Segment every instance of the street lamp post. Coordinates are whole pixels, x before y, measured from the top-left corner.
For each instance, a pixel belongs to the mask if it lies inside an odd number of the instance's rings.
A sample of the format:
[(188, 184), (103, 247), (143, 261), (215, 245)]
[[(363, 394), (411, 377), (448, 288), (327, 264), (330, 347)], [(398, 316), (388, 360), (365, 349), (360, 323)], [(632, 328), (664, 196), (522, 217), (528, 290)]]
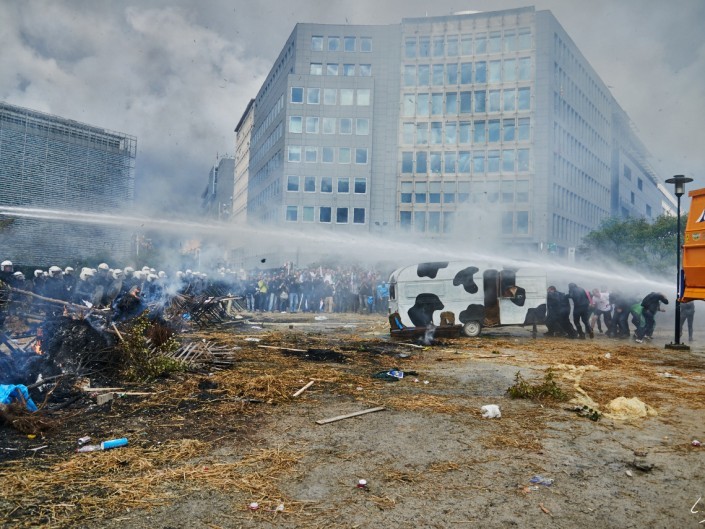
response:
[(685, 188), (685, 184), (693, 181), (693, 179), (680, 175), (676, 175), (666, 180), (666, 183), (674, 184), (675, 190), (675, 194), (677, 198), (677, 267), (676, 290), (675, 315), (675, 343), (666, 344), (666, 348), (671, 349), (690, 350), (689, 346), (680, 343), (681, 330), (680, 313), (680, 305), (681, 267), (681, 214), (680, 205), (681, 197), (684, 193)]

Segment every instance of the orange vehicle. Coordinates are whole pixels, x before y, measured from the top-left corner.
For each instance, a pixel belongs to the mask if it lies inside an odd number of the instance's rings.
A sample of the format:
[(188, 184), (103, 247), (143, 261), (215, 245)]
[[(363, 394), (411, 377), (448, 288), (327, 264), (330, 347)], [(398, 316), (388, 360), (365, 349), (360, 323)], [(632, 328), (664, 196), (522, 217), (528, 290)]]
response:
[(685, 302), (696, 300), (705, 300), (705, 188), (690, 191), (688, 195), (692, 199), (687, 221), (683, 249), (682, 282), (680, 302)]

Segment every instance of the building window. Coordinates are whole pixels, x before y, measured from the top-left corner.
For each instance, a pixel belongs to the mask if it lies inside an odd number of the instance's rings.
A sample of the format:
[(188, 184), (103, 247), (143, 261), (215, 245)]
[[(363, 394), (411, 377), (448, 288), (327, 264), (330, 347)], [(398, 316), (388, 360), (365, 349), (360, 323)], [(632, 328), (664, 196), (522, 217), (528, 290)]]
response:
[(399, 220), (400, 226), (401, 228), (407, 231), (410, 229), (411, 225), (411, 212), (409, 211), (401, 211), (400, 214)]
[(437, 175), (441, 173), (441, 152), (431, 152), (429, 160), (430, 164), (430, 168), (431, 174), (435, 174)]
[(418, 86), (428, 86), (430, 83), (430, 74), (429, 65), (418, 65)]
[(343, 64), (343, 76), (355, 76), (355, 64)]
[(530, 110), (530, 88), (526, 87), (527, 88), (518, 88), (518, 110)]
[(444, 57), (445, 53), (445, 36), (435, 36), (433, 39), (433, 57)]
[(336, 63), (330, 63), (326, 64), (326, 75), (331, 76), (337, 76), (339, 71), (339, 65)]
[(416, 58), (416, 37), (406, 38), (405, 43), (405, 58)]
[(531, 79), (531, 59), (527, 57), (518, 59), (519, 73), (519, 80), (523, 81)]
[(303, 103), (304, 90), (303, 87), (292, 87), (291, 90), (291, 95), (290, 102), (293, 103), (299, 103), (299, 104)]
[(501, 82), (501, 61), (497, 60), (498, 61), (489, 61), (489, 84), (496, 84)]
[(308, 163), (316, 163), (317, 161), (317, 157), (318, 151), (317, 147), (305, 147), (305, 162)]
[(350, 164), (351, 162), (351, 149), (346, 147), (340, 147), (339, 150), (338, 162), (341, 164)]
[(428, 144), (428, 123), (418, 123), (416, 129), (416, 143), (419, 145), (424, 145)]
[(428, 197), (429, 199), (429, 203), (434, 204), (441, 204), (441, 182), (429, 182), (429, 193)]
[(502, 151), (502, 172), (508, 172), (513, 173), (515, 170), (515, 151), (512, 149), (506, 149)]
[(372, 50), (372, 38), (370, 37), (360, 37), (360, 51), (363, 52), (371, 52)]
[(639, 190), (643, 190), (643, 180), (640, 178), (638, 178), (637, 182), (638, 188)]
[(306, 133), (311, 134), (319, 134), (319, 117), (306, 117)]
[(332, 147), (322, 147), (322, 154), (321, 159), (322, 163), (334, 163), (334, 148)]
[(487, 162), (487, 171), (494, 173), (499, 172), (499, 151), (495, 150), (490, 150), (492, 151), (488, 151)]
[(515, 131), (516, 133), (515, 119), (505, 119), (502, 121), (503, 133), (503, 140), (506, 142), (513, 142), (516, 136)]
[(430, 57), (430, 37), (419, 37), (418, 50), (418, 56), (423, 58)]
[(519, 118), (518, 123), (517, 140), (521, 141), (525, 141), (530, 139), (530, 118)]
[(447, 36), (447, 44), (446, 53), (448, 57), (458, 56), (458, 36)]
[(307, 104), (320, 104), (320, 88), (308, 88), (307, 93)]
[(450, 204), (455, 202), (455, 182), (443, 182), (443, 203)]
[(475, 83), (487, 83), (487, 76), (486, 61), (479, 61), (475, 63)]
[(355, 178), (354, 181), (354, 193), (357, 194), (365, 194), (366, 192), (366, 178)]
[(358, 164), (364, 165), (368, 163), (368, 149), (366, 148), (356, 148), (355, 150), (355, 154), (356, 158), (355, 159), (355, 163)]
[(356, 135), (369, 135), (369, 118), (356, 118)]
[(289, 146), (288, 149), (288, 161), (291, 162), (300, 162), (301, 160), (301, 152), (302, 150), (300, 146)]
[(529, 149), (518, 149), (517, 154), (518, 170), (522, 172), (530, 171)]
[(357, 89), (357, 106), (370, 106), (370, 101), (371, 93), (370, 89)]
[(322, 51), (323, 49), (323, 37), (321, 36), (312, 36), (311, 41), (311, 50), (314, 51)]
[(646, 214), (648, 217), (652, 217), (652, 210), (651, 206), (647, 204), (646, 207)]
[(502, 234), (513, 234), (513, 229), (514, 211), (506, 211), (502, 213), (502, 218), (501, 222), (502, 226)]
[(416, 211), (413, 216), (414, 218), (414, 231), (417, 232), (422, 233), (426, 231), (426, 213), (423, 211)]
[(503, 180), (501, 183), (501, 203), (514, 203), (514, 186), (515, 182), (512, 180)]
[(350, 189), (350, 181), (348, 177), (341, 177), (337, 179), (337, 192), (340, 193), (349, 193)]
[(292, 192), (298, 192), (299, 190), (299, 176), (295, 175), (289, 175), (287, 178), (287, 191)]
[(323, 105), (335, 105), (337, 101), (337, 90), (335, 89), (325, 88), (323, 96)]
[(314, 220), (314, 207), (312, 206), (305, 206), (301, 209), (303, 209), (302, 214), (302, 221), (305, 222), (313, 222)]
[(354, 89), (340, 89), (340, 104), (346, 106), (353, 105), (354, 101)]
[(402, 152), (402, 159), (401, 172), (404, 174), (411, 174), (413, 171), (413, 152)]
[(347, 224), (348, 222), (348, 208), (341, 207), (337, 207), (339, 208), (336, 208), (336, 223), (343, 224)]
[(517, 234), (528, 234), (529, 230), (529, 211), (516, 211), (516, 230)]
[(474, 122), (474, 129), (473, 142), (476, 144), (482, 144), (486, 143), (487, 139), (486, 134), (486, 124), (484, 120), (479, 120)]
[(441, 213), (437, 211), (433, 211), (428, 213), (428, 232), (433, 233), (440, 233), (440, 221)]
[(458, 85), (458, 67), (457, 63), (446, 64), (446, 85)]
[(311, 63), (310, 66), (310, 75), (314, 75), (319, 76), (323, 74), (323, 68), (322, 63)]
[(461, 63), (460, 72), (461, 70), (460, 83), (463, 84), (472, 84), (472, 63)]
[(287, 206), (286, 211), (286, 221), (291, 222), (295, 222), (297, 221), (298, 211), (298, 207), (296, 206)]
[(365, 208), (353, 208), (353, 223), (356, 224), (364, 224), (365, 222)]
[(528, 27), (519, 29), (518, 44), (518, 49), (523, 50), (531, 49), (531, 31)]
[(304, 178), (304, 192), (315, 192), (316, 190), (316, 178), (312, 176), (307, 176), (305, 177)]
[(340, 134), (352, 134), (352, 118), (340, 118)]
[(489, 120), (488, 125), (488, 143), (495, 143), (500, 141), (500, 120)]
[(416, 168), (415, 172), (418, 174), (427, 174), (427, 153), (424, 151), (416, 151)]
[(289, 133), (302, 133), (302, 116), (290, 116), (289, 121)]
[(449, 211), (447, 212), (443, 212), (443, 233), (450, 233), (453, 231), (455, 218), (455, 211)]
[(344, 51), (347, 52), (352, 52), (356, 51), (356, 38), (354, 37), (344, 37)]
[(444, 153), (444, 172), (448, 174), (452, 174), (456, 173), (457, 153), (453, 151), (448, 151)]
[(631, 192), (630, 195), (630, 201), (633, 206), (635, 203), (635, 196), (634, 192)]
[(336, 36), (331, 36), (329, 37), (328, 38), (328, 51), (339, 51), (340, 49), (340, 38)]
[(527, 203), (529, 200), (529, 180), (518, 180), (516, 183), (516, 203)]
[(625, 165), (624, 168), (624, 176), (627, 180), (631, 180), (631, 169)]
[(400, 203), (409, 204), (412, 202), (413, 182), (407, 181), (401, 183)]
[(336, 118), (331, 118), (324, 117), (322, 120), (322, 134), (335, 134), (336, 130)]
[(322, 177), (321, 179), (320, 188), (320, 192), (323, 193), (332, 193), (333, 189), (332, 181), (332, 177)]
[(360, 64), (359, 66), (360, 76), (365, 77), (369, 77), (372, 75), (371, 72), (372, 68), (371, 64)]
[(330, 223), (331, 221), (331, 207), (320, 207), (319, 210), (319, 222), (324, 223)]

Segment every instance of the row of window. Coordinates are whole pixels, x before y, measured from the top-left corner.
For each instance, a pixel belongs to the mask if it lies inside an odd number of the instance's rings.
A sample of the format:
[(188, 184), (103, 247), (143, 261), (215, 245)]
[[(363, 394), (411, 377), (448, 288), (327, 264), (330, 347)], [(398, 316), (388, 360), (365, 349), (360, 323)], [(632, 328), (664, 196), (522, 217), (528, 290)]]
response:
[(326, 37), (315, 35), (311, 37), (311, 51), (323, 51), (325, 41), (325, 50), (333, 52), (343, 51), (346, 52), (353, 52), (357, 51), (364, 52), (372, 52), (372, 37), (367, 37), (345, 36), (341, 38), (340, 36), (330, 36)]
[[(365, 208), (356, 208), (320, 206), (318, 208), (318, 215), (317, 220), (321, 223), (329, 223), (333, 222), (333, 213), (335, 213), (335, 223), (340, 224), (348, 224), (351, 220), (353, 224), (365, 224)], [(299, 222), (299, 213), (301, 213), (301, 222), (315, 222), (316, 218), (315, 213), (316, 206), (305, 206), (301, 207), (293, 205), (286, 205), (286, 221), (291, 222)], [(350, 211), (352, 208), (352, 220), (350, 217)]]
[[(455, 212), (423, 211), (400, 211), (400, 216), (399, 220), (401, 229), (412, 230), (419, 233), (440, 233), (442, 228), (443, 233), (448, 233), (453, 230), (456, 219)], [(529, 232), (529, 211), (505, 211), (501, 213), (501, 231), (503, 235), (527, 235)], [(441, 225), (441, 219), (443, 219), (443, 225)]]
[(483, 151), (468, 151), (428, 152), (424, 151), (408, 152), (402, 152), (401, 174), (470, 174), (506, 172), (528, 172), (530, 168), (530, 149), (525, 149), (510, 149)]
[[(366, 165), (368, 162), (368, 148), (332, 147), (322, 147), (320, 161), (324, 163), (336, 163), (335, 156), (335, 152), (337, 149), (337, 163), (344, 164), (351, 164), (354, 156), (354, 163), (360, 165)], [(317, 163), (319, 160), (318, 156), (319, 148), (314, 146), (288, 146), (288, 153), (287, 158), (288, 162), (296, 163), (300, 162), (311, 163)]]
[(290, 103), (299, 104), (303, 103), (317, 105), (321, 104), (322, 101), (324, 105), (334, 105), (339, 104), (343, 106), (350, 106), (356, 104), (359, 106), (369, 106), (371, 101), (371, 89), (362, 89), (342, 88), (340, 89), (311, 87), (307, 88), (305, 93), (306, 97), (304, 101), (304, 87), (291, 87)]
[(491, 120), (487, 120), (436, 122), (403, 122), (402, 127), (402, 143), (420, 145), (444, 145), (469, 144), (473, 142), (477, 144), (483, 144), (500, 142), (526, 141), (530, 139), (530, 118), (510, 118)]
[[(334, 188), (333, 185), (333, 177), (326, 176), (318, 178), (314, 176), (309, 176), (287, 175), (287, 192), (297, 192), (301, 191), (309, 193), (313, 193), (318, 190), (322, 193), (332, 193)], [(336, 193), (347, 194), (351, 192), (351, 178), (347, 177), (338, 177), (336, 180)], [(354, 194), (366, 194), (367, 190), (367, 179), (363, 177), (357, 177), (353, 179), (353, 185), (352, 190)]]
[(356, 75), (356, 67), (358, 70), (360, 77), (371, 77), (372, 73), (372, 68), (371, 64), (361, 64), (357, 65), (353, 63), (345, 63), (341, 65), (337, 63), (310, 63), (310, 75), (320, 76), (325, 74), (327, 76), (334, 76), (343, 75), (341, 76), (351, 77)]
[(400, 188), (400, 203), (405, 204), (439, 204), (468, 203), (472, 195), (474, 203), (486, 202), (491, 203), (529, 203), (529, 180), (491, 180), (486, 182), (482, 181), (473, 181), (471, 187), (471, 182), (465, 181), (425, 182), (402, 181)]
[(403, 72), (403, 81), (405, 86), (453, 85), (474, 83), (481, 84), (488, 83), (495, 84), (505, 82), (527, 81), (531, 79), (531, 57), (522, 57), (517, 59), (508, 59), (492, 61), (482, 61), (461, 63), (439, 64), (404, 65)]
[(336, 132), (345, 135), (353, 135), (353, 124), (354, 124), (355, 135), (369, 135), (370, 128), (369, 123), (369, 118), (343, 118), (325, 117), (321, 118), (313, 116), (304, 118), (301, 116), (290, 116), (289, 121), (289, 132), (296, 134), (304, 133), (309, 134), (336, 134)]
[(475, 34), (423, 36), (417, 37), (406, 37), (404, 43), (404, 54), (406, 58), (427, 57), (452, 57), (460, 55), (474, 55), (490, 53), (511, 52), (532, 49), (531, 30), (528, 28), (510, 29), (503, 31), (493, 31), (488, 34), (484, 32)]
[(523, 88), (499, 90), (483, 90), (452, 92), (422, 93), (403, 93), (402, 117), (439, 115), (455, 115), (469, 113), (475, 113), (527, 111), (531, 109), (531, 90), (528, 86)]

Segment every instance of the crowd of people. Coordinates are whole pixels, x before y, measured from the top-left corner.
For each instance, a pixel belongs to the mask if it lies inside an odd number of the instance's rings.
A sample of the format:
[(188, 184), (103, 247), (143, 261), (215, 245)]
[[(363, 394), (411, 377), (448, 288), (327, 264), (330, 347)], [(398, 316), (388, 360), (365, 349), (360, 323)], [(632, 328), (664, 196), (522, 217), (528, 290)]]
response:
[[(604, 289), (585, 289), (574, 283), (569, 283), (567, 292), (560, 292), (554, 285), (547, 288), (547, 297), (546, 336), (553, 337), (584, 338), (594, 338), (595, 330), (612, 338), (633, 338), (636, 343), (653, 340), (656, 313), (666, 311), (662, 306), (670, 303), (661, 292), (650, 292), (642, 298), (636, 298), (617, 292), (609, 292)], [(694, 302), (680, 303), (681, 331), (687, 322), (688, 328), (688, 341), (693, 341)], [(634, 333), (630, 329), (630, 323), (634, 328)]]
[[(386, 313), (389, 294), (388, 284), (381, 273), (356, 267), (325, 268), (321, 266), (296, 269), (290, 265), (274, 270), (237, 271), (221, 268), (210, 277), (204, 273), (190, 270), (178, 271), (172, 274), (146, 266), (138, 270), (128, 266), (124, 268), (112, 268), (106, 263), (101, 263), (95, 268), (85, 267), (77, 274), (73, 267), (50, 266), (47, 270), (35, 270), (31, 278), (26, 278), (23, 272), (14, 270), (13, 262), (6, 260), (0, 266), (0, 280), (19, 291), (30, 292), (44, 298), (99, 308), (109, 307), (115, 310), (118, 319), (130, 316), (141, 305), (164, 305), (175, 295), (199, 296), (215, 287), (217, 291), (242, 298), (243, 309), (254, 312), (337, 312)], [(41, 298), (37, 297), (33, 303), (42, 305)]]
[[(212, 276), (192, 270), (177, 271), (171, 275), (147, 266), (137, 270), (131, 267), (113, 268), (102, 262), (95, 268), (84, 267), (77, 275), (73, 267), (50, 266), (47, 270), (35, 270), (32, 278), (26, 278), (22, 271), (15, 271), (12, 261), (7, 260), (0, 263), (0, 281), (20, 291), (28, 291), (45, 298), (100, 308), (111, 307), (117, 320), (129, 318), (147, 306), (163, 306), (175, 295), (198, 295), (206, 293), (215, 285), (220, 291), (241, 298), (243, 308), (251, 312), (338, 312), (387, 313), (389, 295), (388, 274), (353, 266), (295, 268), (289, 263), (279, 269), (247, 271), (221, 268)], [(652, 339), (655, 325), (655, 316), (669, 301), (662, 293), (652, 292), (640, 299), (602, 289), (587, 290), (571, 282), (564, 294), (551, 285), (547, 290), (546, 337), (593, 338), (596, 331), (612, 338), (633, 338), (638, 344)], [(693, 340), (694, 304), (681, 303), (681, 327), (688, 323), (688, 340)], [(32, 303), (41, 305), (41, 298), (37, 297)]]

